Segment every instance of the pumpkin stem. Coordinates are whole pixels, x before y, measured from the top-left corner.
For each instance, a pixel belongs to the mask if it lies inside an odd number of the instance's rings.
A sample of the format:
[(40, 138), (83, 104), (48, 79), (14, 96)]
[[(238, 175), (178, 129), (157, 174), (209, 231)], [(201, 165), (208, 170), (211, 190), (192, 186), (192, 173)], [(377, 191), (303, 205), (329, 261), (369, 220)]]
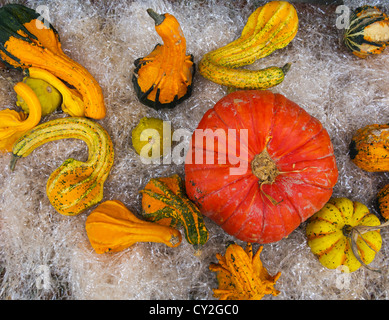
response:
[(161, 15), (157, 13), (151, 9), (147, 9), (147, 12), (150, 16), (155, 21), (155, 25), (157, 26), (161, 24), (164, 21), (165, 17), (164, 15)]
[(276, 178), (280, 173), (274, 161), (273, 161), (265, 148), (260, 154), (257, 154), (251, 162), (251, 166), (252, 172), (259, 180), (260, 188), (261, 192), (265, 195), (267, 199), (271, 201), (273, 205), (277, 205), (282, 201), (278, 202), (273, 198), (264, 192), (263, 187), (264, 184), (270, 184), (274, 183)]
[(251, 162), (251, 166), (252, 172), (259, 180), (259, 184), (270, 184), (274, 182), (276, 178), (280, 173), (274, 161), (273, 161), (265, 148), (260, 154), (257, 154)]

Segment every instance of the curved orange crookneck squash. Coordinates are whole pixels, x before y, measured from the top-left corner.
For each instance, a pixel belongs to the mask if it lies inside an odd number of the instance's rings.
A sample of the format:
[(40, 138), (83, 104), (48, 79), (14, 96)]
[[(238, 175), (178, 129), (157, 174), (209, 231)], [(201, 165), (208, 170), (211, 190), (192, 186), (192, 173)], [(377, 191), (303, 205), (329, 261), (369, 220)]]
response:
[(88, 71), (82, 66), (68, 57), (62, 50), (58, 33), (51, 24), (43, 23), (42, 22), (38, 13), (31, 9), (19, 4), (8, 4), (0, 8), (0, 58), (10, 67), (24, 70), (33, 67), (44, 69), (71, 85), (81, 94), (85, 107), (85, 116), (90, 118), (101, 119), (105, 117), (106, 111), (102, 91), (98, 83)]
[(87, 218), (85, 226), (89, 240), (96, 253), (116, 252), (121, 251), (129, 247), (138, 242), (150, 242), (163, 243), (169, 247), (177, 247), (181, 242), (182, 238), (180, 232), (172, 227), (164, 226), (151, 222), (144, 221), (138, 218), (119, 200), (109, 200), (100, 204)]

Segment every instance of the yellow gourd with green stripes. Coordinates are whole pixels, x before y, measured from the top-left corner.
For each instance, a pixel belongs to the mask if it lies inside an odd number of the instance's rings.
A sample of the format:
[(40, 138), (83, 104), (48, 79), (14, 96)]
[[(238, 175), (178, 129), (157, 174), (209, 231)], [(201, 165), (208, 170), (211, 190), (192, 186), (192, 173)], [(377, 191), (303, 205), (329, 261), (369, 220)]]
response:
[(108, 176), (114, 160), (114, 151), (112, 142), (106, 130), (99, 124), (89, 119), (81, 117), (70, 117), (66, 118), (60, 118), (43, 123), (28, 131), (14, 143), (12, 154), (11, 167), (12, 171), (18, 158), (27, 156), (37, 148), (42, 145), (51, 141), (70, 138), (83, 140), (88, 145), (89, 156), (87, 162), (82, 162), (72, 158), (65, 160), (63, 164), (52, 173), (47, 181), (46, 192), (49, 199), (54, 208), (60, 213), (64, 215), (74, 215), (78, 214), (101, 201), (103, 197), (103, 185)]
[(286, 64), (282, 67), (271, 67), (260, 70), (235, 69), (250, 64), (259, 59), (267, 56), (276, 50), (283, 48), (290, 43), (295, 36), (298, 30), (298, 18), (297, 13), (293, 5), (285, 1), (271, 1), (265, 5), (256, 9), (250, 16), (239, 38), (225, 46), (205, 54), (199, 64), (199, 71), (206, 78), (216, 83), (230, 87), (242, 89), (264, 89), (275, 86), (283, 81), (285, 73), (290, 69), (290, 63)]
[(203, 217), (199, 210), (187, 197), (183, 189), (181, 178), (176, 174), (172, 176), (164, 178), (152, 178), (141, 192), (142, 196), (142, 214), (146, 220), (172, 227), (177, 227), (182, 226), (184, 229), (185, 237), (188, 243), (194, 245), (195, 249), (198, 249), (207, 242), (209, 235), (205, 225)]

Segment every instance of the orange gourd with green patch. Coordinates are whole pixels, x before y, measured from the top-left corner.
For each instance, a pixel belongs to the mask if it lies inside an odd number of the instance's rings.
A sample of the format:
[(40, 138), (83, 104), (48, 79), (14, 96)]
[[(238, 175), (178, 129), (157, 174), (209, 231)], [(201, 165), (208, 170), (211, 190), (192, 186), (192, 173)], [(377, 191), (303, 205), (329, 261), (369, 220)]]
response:
[(256, 60), (266, 57), (276, 50), (283, 48), (291, 42), (297, 33), (298, 29), (298, 16), (294, 7), (291, 3), (284, 1), (271, 1), (255, 10), (249, 17), (240, 37), (225, 46), (214, 50), (204, 55), (199, 64), (199, 72), (206, 78), (216, 83), (229, 87), (243, 89), (264, 89), (272, 87), (282, 82), (286, 73), (291, 68), (289, 62), (282, 67), (273, 66), (260, 70), (253, 70), (238, 68), (246, 65), (251, 64)]
[(377, 202), (379, 211), (381, 215), (385, 220), (389, 220), (389, 184), (386, 185), (380, 189), (377, 195)]
[(141, 192), (142, 196), (142, 214), (147, 220), (173, 227), (177, 227), (182, 226), (185, 231), (185, 237), (188, 243), (192, 244), (197, 250), (208, 241), (209, 234), (204, 222), (203, 216), (195, 204), (190, 201), (187, 197), (184, 190), (181, 178), (176, 174), (170, 177), (158, 178), (152, 178)]
[(61, 45), (58, 33), (51, 24), (43, 23), (39, 19), (39, 14), (33, 10), (22, 5), (16, 4), (7, 4), (0, 8), (0, 58), (10, 67), (24, 70), (33, 67), (43, 69), (49, 72), (58, 78), (68, 83), (74, 87), (82, 97), (86, 117), (97, 119), (101, 119), (105, 117), (106, 111), (102, 91), (99, 85), (92, 75), (82, 66), (68, 57), (63, 51)]

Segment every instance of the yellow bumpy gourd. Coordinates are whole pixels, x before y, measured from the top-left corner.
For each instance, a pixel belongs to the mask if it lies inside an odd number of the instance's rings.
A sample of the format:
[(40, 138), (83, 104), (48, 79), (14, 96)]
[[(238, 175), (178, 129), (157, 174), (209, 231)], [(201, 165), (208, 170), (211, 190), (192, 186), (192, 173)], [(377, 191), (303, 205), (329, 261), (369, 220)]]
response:
[(276, 85), (282, 82), (285, 74), (290, 69), (290, 64), (286, 64), (282, 67), (271, 67), (259, 70), (235, 69), (252, 63), (256, 60), (266, 57), (276, 50), (283, 48), (290, 43), (295, 36), (298, 30), (298, 17), (295, 8), (289, 3), (285, 1), (272, 1), (263, 6), (256, 9), (250, 16), (244, 28), (240, 37), (236, 40), (223, 47), (219, 48), (204, 55), (199, 65), (199, 71), (204, 77), (216, 83), (241, 89), (265, 89)]

